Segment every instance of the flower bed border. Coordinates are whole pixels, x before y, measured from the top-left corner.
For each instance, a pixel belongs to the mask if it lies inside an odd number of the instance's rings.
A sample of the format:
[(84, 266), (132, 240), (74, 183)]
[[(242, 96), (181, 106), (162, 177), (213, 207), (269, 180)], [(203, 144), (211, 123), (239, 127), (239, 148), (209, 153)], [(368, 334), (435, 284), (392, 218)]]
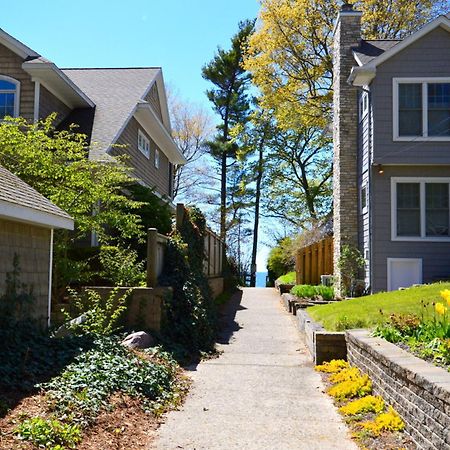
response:
[(450, 373), (412, 355), (395, 345), (380, 338), (371, 337), (367, 330), (351, 330), (346, 332), (347, 351), (350, 364), (357, 367), (364, 373), (368, 374), (372, 380), (375, 393), (380, 395), (393, 405), (405, 421), (406, 425), (406, 432), (412, 439), (419, 449), (434, 449), (439, 450), (450, 447)]

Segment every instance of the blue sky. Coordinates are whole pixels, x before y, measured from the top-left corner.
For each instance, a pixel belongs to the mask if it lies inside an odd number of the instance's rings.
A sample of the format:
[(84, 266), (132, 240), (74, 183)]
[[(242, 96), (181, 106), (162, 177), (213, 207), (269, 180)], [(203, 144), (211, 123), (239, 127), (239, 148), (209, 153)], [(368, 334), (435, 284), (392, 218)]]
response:
[[(113, 67), (162, 66), (166, 83), (185, 99), (210, 107), (204, 93), (209, 84), (201, 78), (201, 67), (213, 57), (218, 45), (228, 48), (231, 36), (238, 30), (238, 21), (256, 17), (259, 9), (259, 0), (130, 0), (126, 1), (112, 0), (68, 0), (23, 0), (8, 3), (8, 8), (2, 8), (0, 27), (60, 67)], [(268, 248), (261, 245), (258, 254), (258, 271), (264, 271)], [(265, 240), (264, 232), (261, 239)]]

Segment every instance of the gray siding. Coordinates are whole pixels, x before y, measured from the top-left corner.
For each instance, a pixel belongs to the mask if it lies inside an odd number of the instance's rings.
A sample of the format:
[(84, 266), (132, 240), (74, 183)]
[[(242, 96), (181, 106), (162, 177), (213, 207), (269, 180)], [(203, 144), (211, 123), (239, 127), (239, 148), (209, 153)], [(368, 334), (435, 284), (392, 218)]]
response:
[[(359, 119), (358, 134), (358, 244), (360, 252), (366, 259), (366, 264), (363, 277), (368, 287), (370, 284), (370, 220), (369, 214), (370, 204), (370, 180), (369, 171), (371, 160), (371, 148), (373, 136), (372, 129), (372, 111), (370, 103), (370, 96), (368, 97), (369, 108), (367, 113)], [(365, 187), (367, 194), (366, 196), (367, 206), (364, 210), (361, 208), (362, 202), (363, 187)], [(358, 100), (363, 96), (363, 91), (359, 91)]]
[(376, 76), (371, 86), (373, 94), (375, 132), (374, 151), (374, 162), (386, 164), (390, 163), (399, 164), (450, 164), (450, 142), (393, 142), (393, 105), (392, 100), (393, 92), (393, 77), (450, 77), (450, 33), (439, 27), (423, 37), (378, 67)]
[(1, 45), (0, 46), (0, 74), (8, 76), (20, 81), (20, 98), (19, 115), (31, 122), (34, 117), (34, 85), (29, 74), (22, 69), (22, 64), (24, 60), (6, 47)]
[[(124, 153), (130, 156), (129, 163), (134, 169), (135, 176), (151, 187), (155, 187), (157, 192), (162, 195), (171, 196), (169, 169), (169, 161), (165, 154), (160, 149), (160, 165), (157, 170), (154, 163), (156, 145), (151, 138), (139, 124), (135, 118), (132, 118), (115, 143), (127, 146), (122, 149), (113, 149), (110, 153), (116, 155)], [(149, 160), (138, 148), (138, 131), (139, 129), (149, 138), (151, 147)]]
[(150, 103), (152, 107), (159, 119), (163, 122), (161, 107), (159, 95), (157, 86), (156, 81), (152, 86), (148, 93), (144, 98), (144, 100)]
[(41, 84), (40, 88), (39, 109), (39, 118), (43, 119), (52, 113), (56, 111), (57, 115), (55, 122), (55, 125), (57, 125), (70, 113), (71, 109), (60, 100), (56, 97), (43, 86)]
[(372, 288), (375, 292), (387, 289), (387, 258), (422, 258), (423, 264), (423, 282), (429, 282), (450, 277), (450, 242), (396, 242), (391, 240), (391, 177), (450, 177), (450, 166), (425, 166), (421, 167), (403, 166), (384, 167), (384, 174), (380, 175), (375, 167), (373, 171), (372, 179), (373, 187), (373, 212), (372, 235), (374, 243), (373, 254), (373, 277)]

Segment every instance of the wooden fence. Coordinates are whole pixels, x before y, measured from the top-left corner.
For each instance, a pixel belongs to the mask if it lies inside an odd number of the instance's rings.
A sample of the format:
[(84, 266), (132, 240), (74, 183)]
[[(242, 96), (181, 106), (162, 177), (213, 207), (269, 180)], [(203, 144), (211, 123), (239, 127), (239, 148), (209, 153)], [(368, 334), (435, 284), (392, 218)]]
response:
[[(157, 229), (151, 228), (148, 230), (147, 245), (147, 287), (156, 287), (158, 282), (158, 278), (161, 274), (163, 269), (165, 250), (167, 242), (167, 237), (158, 233)], [(222, 277), (223, 268), (224, 250), (225, 247), (222, 240), (208, 228), (204, 240), (204, 273), (209, 278), (215, 278)], [(185, 209), (183, 204), (177, 204), (176, 221), (177, 227), (181, 226), (183, 219)]]
[(303, 248), (297, 252), (296, 261), (296, 280), (297, 284), (305, 284), (316, 285), (320, 284), (320, 275), (333, 275), (333, 237), (327, 237), (320, 241)]

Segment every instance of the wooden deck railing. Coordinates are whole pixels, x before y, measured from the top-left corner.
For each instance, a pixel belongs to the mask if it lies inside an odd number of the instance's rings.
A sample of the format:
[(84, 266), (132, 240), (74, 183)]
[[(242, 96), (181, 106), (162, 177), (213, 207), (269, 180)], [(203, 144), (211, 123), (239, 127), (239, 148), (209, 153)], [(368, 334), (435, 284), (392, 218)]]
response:
[(320, 275), (333, 275), (333, 237), (327, 237), (320, 241), (303, 248), (298, 251), (296, 257), (296, 280), (297, 284), (305, 284), (316, 285), (320, 284)]

